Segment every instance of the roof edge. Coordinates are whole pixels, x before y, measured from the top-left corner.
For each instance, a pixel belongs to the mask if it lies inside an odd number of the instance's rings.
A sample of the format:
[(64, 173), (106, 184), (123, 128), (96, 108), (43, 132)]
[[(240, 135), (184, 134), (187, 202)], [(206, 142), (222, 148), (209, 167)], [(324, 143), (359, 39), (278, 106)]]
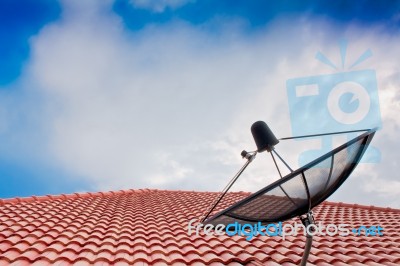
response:
[(137, 193), (149, 191), (159, 191), (156, 189), (129, 189), (127, 190), (110, 191), (104, 192), (89, 192), (75, 193), (67, 194), (51, 195), (35, 196), (35, 195), (27, 197), (4, 198), (2, 200), (0, 197), (0, 206), (7, 204), (15, 204), (25, 202), (25, 203), (34, 202), (38, 202), (48, 200), (66, 199), (83, 198), (98, 196), (102, 196), (117, 195), (132, 193)]
[[(126, 190), (122, 190), (102, 192), (87, 192), (67, 194), (52, 195), (36, 196), (22, 197), (8, 198), (0, 199), (0, 206), (3, 206), (7, 204), (13, 204), (24, 203), (39, 202), (47, 200), (67, 199), (84, 198), (99, 196), (106, 196), (128, 194), (132, 193), (155, 192), (181, 192), (204, 193), (219, 193), (217, 192), (198, 191), (190, 190), (171, 190), (149, 189), (130, 189)], [(371, 210), (400, 213), (400, 209), (397, 209), (389, 207), (380, 207), (372, 205), (364, 205), (353, 203), (336, 202), (324, 201), (321, 205), (326, 205), (342, 207), (356, 208), (368, 210)], [(235, 193), (250, 193), (248, 192), (238, 191), (240, 192)]]
[(353, 203), (335, 202), (325, 201), (321, 204), (327, 205), (343, 207), (357, 208), (362, 209), (368, 210), (385, 211), (389, 211), (397, 213), (400, 213), (400, 209), (393, 208), (389, 207), (382, 207), (371, 205), (365, 205)]

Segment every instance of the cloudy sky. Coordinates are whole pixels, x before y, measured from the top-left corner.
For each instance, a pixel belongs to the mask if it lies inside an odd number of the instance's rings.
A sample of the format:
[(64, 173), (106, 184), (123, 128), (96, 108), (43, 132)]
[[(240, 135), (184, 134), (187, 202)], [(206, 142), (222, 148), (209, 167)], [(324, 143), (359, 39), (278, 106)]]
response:
[[(362, 163), (330, 200), (400, 208), (399, 154), (400, 68), (400, 1), (333, 1), (303, 1), (296, 3), (289, 1), (133, 0), (66, 0), (62, 1), (30, 0), (6, 1), (0, 3), (0, 197), (8, 197), (136, 188), (147, 188), (219, 191), (244, 162), (240, 156), (240, 151), (256, 149), (249, 128), (257, 119), (266, 121), (278, 137), (285, 137), (312, 130), (325, 132), (374, 126), (381, 127), (372, 143), (379, 156), (378, 160)], [(248, 169), (234, 189), (254, 191), (276, 180), (278, 176), (268, 154), (262, 153)], [(298, 167), (301, 155), (311, 149), (317, 150), (332, 140), (315, 139), (280, 143), (276, 149), (294, 168)], [(320, 104), (312, 108), (300, 100), (293, 105), (290, 84), (305, 80), (320, 84), (320, 93), (314, 94), (312, 100)], [(338, 84), (343, 82), (361, 88), (361, 92), (332, 98), (333, 85), (322, 86), (323, 77), (332, 77)], [(364, 122), (345, 120), (346, 116), (362, 111), (373, 110), (363, 115)], [(334, 119), (323, 115), (336, 106), (344, 110)], [(298, 128), (293, 119), (303, 117), (304, 128)], [(331, 142), (346, 142), (348, 135)]]

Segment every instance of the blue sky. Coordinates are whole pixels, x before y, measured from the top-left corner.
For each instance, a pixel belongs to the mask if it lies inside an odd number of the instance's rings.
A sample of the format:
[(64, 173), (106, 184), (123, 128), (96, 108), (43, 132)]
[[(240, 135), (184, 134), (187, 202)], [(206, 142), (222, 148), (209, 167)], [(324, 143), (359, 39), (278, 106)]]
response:
[[(370, 47), (375, 56), (365, 63), (365, 67), (376, 69), (383, 123), (382, 138), (376, 140), (384, 159), (379, 166), (365, 165), (334, 200), (399, 207), (395, 202), (396, 190), (400, 185), (393, 172), (398, 164), (385, 158), (397, 155), (391, 148), (396, 142), (393, 132), (399, 125), (393, 113), (398, 109), (399, 94), (393, 88), (400, 83), (398, 65), (392, 59), (399, 55), (398, 40), (400, 21), (400, 1), (212, 1), (166, 0), (46, 1), (5, 1), (0, 3), (0, 141), (0, 197), (8, 197), (147, 187), (181, 189), (219, 190), (241, 163), (239, 154), (242, 149), (253, 145), (249, 132), (250, 124), (257, 120), (280, 120), (273, 125), (281, 135), (291, 135), (285, 87), (286, 81), (291, 78), (329, 73), (314, 57), (319, 50), (333, 60), (338, 60), (338, 40), (348, 39), (348, 54), (353, 60)], [(265, 174), (259, 165), (247, 177), (258, 187), (265, 183), (259, 176)], [(387, 185), (376, 186), (365, 185), (356, 193), (350, 193), (363, 177), (370, 183)], [(267, 103), (270, 96), (277, 97), (276, 105)]]
[[(139, 30), (152, 23), (161, 24), (168, 23), (173, 20), (182, 20), (195, 25), (204, 25), (209, 20), (219, 16), (226, 17), (236, 17), (244, 20), (246, 24), (246, 30), (253, 30), (266, 25), (272, 20), (280, 16), (292, 15), (297, 16), (307, 15), (326, 17), (343, 24), (356, 21), (367, 26), (372, 23), (381, 23), (394, 32), (399, 28), (399, 22), (393, 23), (392, 19), (400, 11), (400, 1), (376, 1), (366, 0), (355, 3), (351, 1), (277, 1), (213, 1), (209, 0), (201, 1), (176, 1), (189, 3), (176, 8), (165, 6), (162, 12), (142, 7), (135, 7), (130, 1), (118, 0), (113, 3), (113, 11), (122, 18), (127, 29), (134, 31)], [(46, 0), (33, 1), (29, 0), (16, 1), (6, 0), (1, 3), (0, 15), (2, 22), (0, 32), (2, 41), (0, 45), (1, 57), (1, 63), (0, 84), (6, 84), (15, 81), (20, 74), (24, 63), (29, 57), (29, 38), (35, 35), (47, 24), (59, 19), (63, 8), (58, 1)], [(154, 1), (142, 1), (151, 3)], [(158, 1), (161, 3), (169, 1)]]

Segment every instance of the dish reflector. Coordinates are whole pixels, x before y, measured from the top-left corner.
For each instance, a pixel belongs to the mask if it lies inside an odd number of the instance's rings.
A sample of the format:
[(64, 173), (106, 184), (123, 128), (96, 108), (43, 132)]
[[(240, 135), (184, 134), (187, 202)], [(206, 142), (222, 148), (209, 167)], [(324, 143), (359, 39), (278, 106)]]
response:
[(377, 129), (373, 129), (348, 142), (287, 175), (281, 179), (271, 184), (220, 212), (203, 222), (203, 224), (228, 224), (236, 222), (241, 224), (258, 222), (267, 223), (273, 223), (286, 220), (294, 217), (303, 215), (310, 212), (312, 208), (316, 206), (333, 194), (349, 176), (355, 168), (371, 141)]

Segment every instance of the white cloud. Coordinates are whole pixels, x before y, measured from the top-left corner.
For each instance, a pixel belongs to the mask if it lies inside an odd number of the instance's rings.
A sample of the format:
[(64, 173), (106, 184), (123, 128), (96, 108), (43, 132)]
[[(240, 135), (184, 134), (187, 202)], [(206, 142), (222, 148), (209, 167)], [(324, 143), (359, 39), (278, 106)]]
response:
[[(11, 95), (0, 95), (0, 130), (4, 131), (9, 148), (0, 151), (8, 155), (12, 149), (16, 157), (33, 159), (62, 168), (75, 178), (83, 178), (93, 184), (93, 189), (105, 190), (127, 188), (155, 187), (175, 189), (220, 190), (243, 162), (239, 156), (242, 149), (255, 149), (249, 128), (256, 119), (268, 121), (278, 137), (291, 136), (285, 81), (290, 78), (320, 74), (333, 73), (314, 58), (315, 52), (321, 50), (332, 58), (340, 59), (337, 41), (344, 36), (349, 39), (349, 57), (371, 47), (375, 55), (363, 67), (376, 69), (379, 82), (384, 129), (378, 133), (374, 143), (382, 152), (383, 162), (366, 171), (362, 165), (355, 173), (354, 181), (367, 173), (372, 173), (374, 182), (395, 182), (397, 165), (389, 157), (396, 156), (400, 147), (395, 133), (398, 128), (399, 71), (396, 59), (400, 52), (398, 45), (399, 39), (373, 28), (366, 30), (355, 26), (342, 30), (326, 21), (303, 18), (294, 23), (293, 18), (277, 20), (266, 28), (253, 33), (246, 33), (239, 27), (220, 28), (218, 34), (208, 32), (203, 28), (177, 22), (167, 25), (149, 27), (137, 32), (129, 32), (123, 28), (120, 18), (112, 13), (110, 5), (102, 5), (92, 9), (77, 1), (69, 3), (62, 20), (46, 27), (32, 41), (32, 55), (18, 89)], [(234, 188), (238, 190), (255, 190), (278, 178), (268, 154), (261, 154)], [(397, 191), (368, 185), (359, 191), (359, 199), (366, 203), (392, 204)], [(296, 163), (298, 153), (306, 148), (304, 143), (280, 143), (278, 149), (289, 162)], [(351, 201), (357, 192), (351, 195), (340, 193), (336, 200)], [(380, 192), (372, 195), (365, 202), (365, 193)], [(22, 115), (31, 123), (23, 123), (18, 117)], [(91, 12), (90, 16), (82, 16), (88, 8)], [(381, 191), (388, 192), (383, 199)]]
[(167, 8), (174, 9), (176, 9), (194, 1), (192, 0), (131, 0), (130, 3), (136, 8), (142, 9), (146, 9), (156, 13), (160, 13), (164, 12)]

